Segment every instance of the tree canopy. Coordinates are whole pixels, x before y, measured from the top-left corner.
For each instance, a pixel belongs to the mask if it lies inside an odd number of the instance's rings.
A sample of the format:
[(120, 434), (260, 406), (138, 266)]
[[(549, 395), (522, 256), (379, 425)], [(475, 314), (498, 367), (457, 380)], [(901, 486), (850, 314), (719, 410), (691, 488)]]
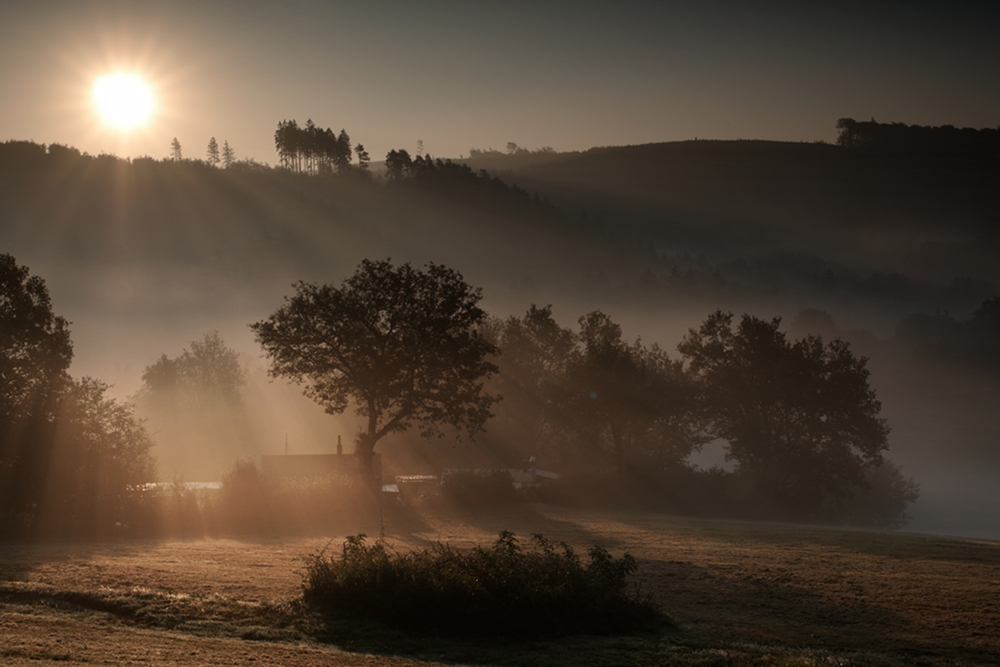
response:
[(603, 467), (624, 474), (661, 471), (678, 465), (705, 442), (697, 384), (680, 363), (656, 345), (646, 346), (640, 339), (630, 344), (623, 339), (621, 327), (602, 311), (592, 311), (578, 319), (579, 332), (561, 327), (553, 318), (551, 305), (542, 308), (532, 305), (524, 316), (492, 321), (491, 334), (503, 351), (498, 361), (500, 371), (493, 385), (505, 399), (498, 411), (496, 445), (503, 448), (507, 459), (544, 455), (564, 470), (582, 470)]
[(716, 311), (696, 330), (691, 330), (678, 348), (703, 384), (714, 435), (727, 441), (727, 457), (755, 478), (758, 491), (776, 504), (803, 515), (818, 518), (826, 504), (839, 502), (859, 487), (864, 488), (865, 470), (882, 463), (882, 453), (887, 449), (888, 425), (879, 415), (881, 406), (868, 382), (867, 359), (855, 357), (847, 343), (836, 339), (825, 345), (820, 338), (811, 335), (792, 343), (779, 329), (780, 317), (768, 321), (745, 314), (734, 330), (732, 314)]
[[(0, 254), (0, 429), (9, 429), (13, 420), (24, 416), (66, 379), (73, 352), (68, 321), (54, 314), (48, 290), (42, 278), (30, 275), (28, 267), (18, 265), (10, 254)], [(5, 436), (0, 430), (0, 438)]]
[[(343, 173), (351, 169), (352, 145), (348, 134), (342, 129), (338, 135), (329, 128), (323, 129), (316, 125), (310, 118), (302, 128), (295, 120), (279, 122), (274, 136), (275, 144), (281, 166), (295, 171), (312, 174), (337, 172)], [(358, 157), (362, 171), (367, 169), (368, 153), (359, 145)]]
[(357, 437), (356, 452), (366, 466), (370, 466), (375, 444), (389, 433), (405, 431), (416, 423), (425, 435), (435, 435), (446, 425), (472, 434), (482, 429), (496, 398), (483, 391), (483, 381), (498, 369), (487, 357), (498, 351), (478, 330), (486, 315), (478, 305), (482, 292), (468, 285), (457, 271), (431, 263), (421, 271), (406, 263), (395, 267), (390, 261), (364, 260), (353, 275), (339, 286), (295, 283), (296, 294), (267, 319), (250, 325), (271, 363), (270, 374), (306, 384), (305, 393), (331, 413), (340, 414), (353, 402), (359, 415), (367, 418), (367, 428)]
[(179, 400), (192, 405), (222, 402), (237, 406), (241, 401), (243, 387), (246, 383), (244, 370), (237, 352), (227, 346), (217, 331), (206, 333), (200, 340), (191, 341), (189, 349), (184, 349), (178, 357), (172, 360), (164, 353), (156, 362), (145, 369), (142, 375), (143, 391), (150, 394), (173, 394), (173, 400)]
[(639, 340), (630, 345), (622, 339), (621, 327), (600, 311), (593, 311), (579, 319), (582, 353), (570, 371), (571, 386), (578, 388), (577, 394), (579, 421), (590, 422), (594, 433), (606, 433), (612, 447), (617, 468), (622, 471), (631, 466), (644, 466), (655, 460), (661, 464), (679, 462), (701, 446), (705, 439), (699, 421), (700, 412), (697, 406), (698, 387), (684, 371), (680, 361), (672, 360), (658, 345), (646, 346)]
[(45, 283), (39, 276), (33, 276), (10, 255), (0, 255), (0, 535), (38, 533), (63, 536), (88, 536), (130, 525), (130, 512), (138, 485), (153, 480), (153, 464), (149, 452), (151, 442), (142, 424), (134, 416), (131, 405), (106, 398), (107, 385), (91, 378), (73, 380), (67, 372), (73, 354), (67, 320), (55, 315)]
[(214, 479), (252, 444), (253, 435), (249, 427), (243, 401), (246, 382), (244, 369), (237, 352), (226, 345), (218, 332), (213, 331), (194, 341), (174, 359), (164, 354), (154, 363), (146, 367), (142, 375), (143, 383), (135, 398), (139, 414), (148, 421), (155, 438), (161, 470), (168, 478), (180, 470), (197, 478)]

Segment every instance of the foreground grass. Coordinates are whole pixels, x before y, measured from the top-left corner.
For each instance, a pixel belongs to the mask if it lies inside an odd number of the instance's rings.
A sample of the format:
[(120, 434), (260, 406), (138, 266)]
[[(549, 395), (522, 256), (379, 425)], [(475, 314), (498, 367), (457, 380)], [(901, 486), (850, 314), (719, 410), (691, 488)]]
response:
[[(395, 656), (404, 656), (416, 664), (451, 664), (528, 666), (677, 665), (888, 665), (903, 664), (878, 653), (836, 654), (830, 651), (732, 643), (707, 644), (674, 631), (616, 636), (581, 635), (513, 642), (508, 638), (466, 638), (403, 632), (377, 623), (331, 617), (314, 612), (297, 600), (281, 604), (250, 604), (217, 597), (193, 597), (152, 592), (147, 590), (81, 592), (47, 590), (43, 588), (5, 585), (0, 593), (0, 612), (8, 622), (20, 615), (32, 618), (35, 626), (48, 624), (64, 634), (78, 624), (78, 637), (68, 636), (58, 642), (58, 649), (34, 641), (21, 644), (0, 640), (0, 664), (14, 665), (18, 659), (32, 665), (107, 662), (83, 656), (94, 640), (93, 627), (122, 623), (131, 628), (181, 633), (205, 640), (239, 640), (244, 644), (241, 659), (230, 662), (215, 657), (210, 664), (242, 664), (265, 643), (332, 645), (340, 652), (385, 657), (384, 663), (377, 658), (369, 664), (393, 664)], [(125, 633), (124, 640), (149, 642), (150, 635)], [(305, 664), (326, 664), (321, 650)], [(121, 649), (108, 641), (106, 649), (117, 654)], [(184, 649), (202, 644), (188, 641)], [(195, 650), (190, 654), (212, 653)], [(188, 661), (182, 654), (178, 662)]]
[(246, 664), (249, 658), (282, 665), (344, 664), (605, 665), (973, 665), (1000, 664), (1000, 544), (980, 541), (778, 525), (684, 520), (650, 514), (516, 507), (496, 512), (427, 516), (407, 525), (387, 523), (388, 536), (401, 547), (426, 547), (429, 539), (464, 548), (491, 540), (503, 526), (525, 533), (538, 532), (580, 548), (593, 543), (634, 553), (644, 587), (677, 625), (644, 634), (617, 637), (577, 635), (516, 641), (431, 636), (318, 614), (300, 601), (304, 556), (321, 548), (326, 539), (261, 542), (210, 541), (112, 545), (0, 546), (0, 665), (133, 664), (149, 660), (135, 646), (162, 646), (158, 664)]

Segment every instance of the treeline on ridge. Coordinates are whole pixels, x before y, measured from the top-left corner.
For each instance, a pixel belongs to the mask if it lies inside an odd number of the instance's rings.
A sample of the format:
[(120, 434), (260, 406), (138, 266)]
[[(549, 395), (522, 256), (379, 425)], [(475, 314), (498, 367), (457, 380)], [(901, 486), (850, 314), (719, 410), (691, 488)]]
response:
[(1000, 149), (1000, 128), (957, 128), (951, 125), (937, 126), (908, 125), (904, 123), (880, 123), (874, 120), (860, 121), (850, 118), (840, 118), (837, 123), (838, 134), (837, 145), (860, 148), (876, 151), (903, 153), (917, 152), (934, 153), (977, 153), (992, 157), (995, 162)]

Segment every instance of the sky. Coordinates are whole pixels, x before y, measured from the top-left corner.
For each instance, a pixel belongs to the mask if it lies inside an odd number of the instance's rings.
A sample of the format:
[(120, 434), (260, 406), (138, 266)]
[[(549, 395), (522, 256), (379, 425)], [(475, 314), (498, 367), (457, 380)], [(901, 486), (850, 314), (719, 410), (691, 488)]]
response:
[[(927, 125), (1000, 127), (1000, 3), (617, 2), (510, 1), (504, 2), (275, 0), (142, 2), (94, 0), (7, 2), (0, 4), (0, 138), (72, 145), (91, 154), (166, 157), (176, 136), (187, 158), (204, 158), (210, 136), (229, 143), (239, 157), (275, 164), (273, 134), (279, 120), (294, 119), (346, 131), (378, 161), (392, 148), (416, 149), (418, 139), (432, 156), (459, 157), (473, 148), (504, 150), (508, 141), (530, 150), (546, 146), (561, 151), (698, 138), (834, 141), (838, 117)], [(148, 124), (124, 133), (100, 122), (90, 95), (97, 76), (119, 70), (133, 71), (149, 82), (158, 103)]]

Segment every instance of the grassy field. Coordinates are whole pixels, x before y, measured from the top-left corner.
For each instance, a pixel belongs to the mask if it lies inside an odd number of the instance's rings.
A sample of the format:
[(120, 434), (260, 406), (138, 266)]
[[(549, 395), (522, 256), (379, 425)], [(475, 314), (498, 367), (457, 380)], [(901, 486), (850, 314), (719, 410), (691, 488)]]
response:
[[(422, 547), (435, 540), (458, 546), (492, 543), (501, 529), (510, 529), (526, 540), (534, 531), (584, 550), (599, 543), (617, 555), (626, 549), (639, 560), (641, 583), (673, 621), (657, 633), (623, 637), (564, 637), (515, 643), (448, 639), (401, 633), (360, 623), (330, 622), (312, 614), (298, 602), (304, 555), (324, 548), (331, 536), (274, 540), (217, 540), (88, 544), (0, 545), (0, 664), (14, 666), (120, 664), (191, 665), (412, 665), (443, 664), (502, 665), (1000, 665), (1000, 543), (919, 535), (840, 530), (817, 527), (684, 519), (649, 513), (581, 510), (521, 505), (497, 510), (387, 516), (384, 531), (395, 548)], [(378, 520), (359, 521), (356, 525), (338, 527), (332, 547), (339, 549), (341, 537), (358, 532), (378, 534)]]

